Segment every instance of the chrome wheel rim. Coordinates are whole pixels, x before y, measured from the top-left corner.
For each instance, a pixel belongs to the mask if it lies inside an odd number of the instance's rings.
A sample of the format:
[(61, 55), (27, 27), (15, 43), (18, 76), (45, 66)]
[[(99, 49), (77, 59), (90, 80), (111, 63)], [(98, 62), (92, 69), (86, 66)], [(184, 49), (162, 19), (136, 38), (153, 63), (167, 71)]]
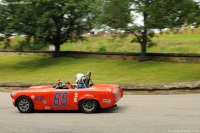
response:
[(28, 110), (30, 105), (28, 100), (26, 99), (21, 99), (19, 102), (19, 106), (20, 110), (25, 111), (27, 111)]
[(92, 100), (84, 100), (83, 102), (83, 106), (84, 110), (89, 111), (93, 110), (95, 106), (95, 102)]

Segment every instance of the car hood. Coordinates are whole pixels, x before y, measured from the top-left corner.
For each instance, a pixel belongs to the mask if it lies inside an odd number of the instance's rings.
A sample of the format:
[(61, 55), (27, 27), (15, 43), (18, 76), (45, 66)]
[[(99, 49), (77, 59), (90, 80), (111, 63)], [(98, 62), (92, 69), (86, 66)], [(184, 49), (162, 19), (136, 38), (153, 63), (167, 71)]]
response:
[(28, 88), (28, 90), (33, 90), (46, 89), (53, 89), (53, 85), (44, 85), (40, 86), (33, 86)]

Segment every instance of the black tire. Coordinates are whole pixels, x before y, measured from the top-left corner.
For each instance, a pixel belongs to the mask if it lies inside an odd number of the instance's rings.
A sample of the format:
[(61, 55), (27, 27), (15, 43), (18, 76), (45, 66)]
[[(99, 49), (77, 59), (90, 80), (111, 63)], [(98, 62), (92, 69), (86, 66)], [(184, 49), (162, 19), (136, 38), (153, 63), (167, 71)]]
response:
[(17, 101), (16, 105), (18, 109), (21, 113), (28, 113), (32, 111), (34, 106), (33, 107), (33, 103), (28, 97), (22, 96), (24, 97), (20, 97)]
[(81, 100), (79, 103), (79, 108), (82, 112), (87, 113), (93, 113), (97, 111), (99, 107), (99, 103), (95, 100), (91, 99), (83, 99), (85, 100)]

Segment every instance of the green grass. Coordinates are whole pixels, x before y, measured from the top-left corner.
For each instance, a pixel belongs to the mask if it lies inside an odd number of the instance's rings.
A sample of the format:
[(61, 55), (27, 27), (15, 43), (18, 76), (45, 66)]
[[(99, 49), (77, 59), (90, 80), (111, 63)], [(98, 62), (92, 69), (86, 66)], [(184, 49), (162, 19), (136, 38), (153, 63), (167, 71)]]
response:
[(200, 64), (184, 63), (157, 62), (152, 61), (144, 62), (139, 62), (131, 60), (119, 60), (97, 59), (77, 59), (62, 57), (54, 59), (54, 58), (47, 56), (25, 55), (0, 55), (0, 82), (25, 82), (34, 83), (57, 82), (57, 80), (61, 78), (63, 81), (75, 82), (75, 75), (78, 73), (82, 73), (86, 74), (88, 71), (92, 71), (92, 78), (95, 83), (113, 83), (117, 84), (124, 83), (133, 83), (131, 84), (140, 83), (149, 83), (172, 82), (195, 81), (199, 81), (200, 77)]
[(153, 47), (148, 49), (148, 52), (154, 52), (159, 51), (159, 53), (181, 53), (196, 54), (200, 54), (200, 48), (199, 50), (200, 44), (200, 34), (170, 34), (168, 35), (164, 35), (157, 37), (159, 38), (154, 38), (155, 42), (158, 42), (157, 46)]
[[(61, 51), (79, 51), (100, 52), (104, 51), (111, 52), (140, 52), (141, 48), (140, 49), (140, 44), (136, 43), (131, 43), (131, 40), (135, 37), (133, 36), (129, 36), (126, 38), (120, 39), (107, 36), (108, 37), (93, 37), (87, 36), (85, 41), (79, 41), (75, 43), (69, 43), (69, 42), (62, 45), (61, 46)], [(149, 48), (147, 48), (147, 52), (158, 53), (175, 53), (196, 54), (200, 54), (200, 34), (191, 34), (189, 31), (187, 34), (168, 34), (158, 35), (158, 37), (154, 37), (152, 41), (157, 42), (157, 45), (153, 47)], [(24, 38), (17, 36), (16, 37), (11, 39), (11, 46), (6, 49), (10, 50), (14, 49), (19, 48), (19, 43), (23, 41), (25, 39)], [(4, 45), (7, 41), (1, 41), (0, 44), (0, 49), (3, 49)], [(198, 32), (199, 33), (200, 33), (200, 27)], [(45, 49), (48, 50), (48, 48)]]
[[(112, 52), (140, 52), (140, 44), (134, 43), (130, 43), (133, 36), (128, 36), (127, 38), (121, 39), (115, 39), (111, 37), (86, 37), (88, 41), (79, 41), (75, 43), (65, 43), (65, 44), (61, 46), (61, 50), (64, 51), (82, 51), (99, 52), (103, 51)], [(163, 34), (153, 38), (154, 42), (157, 42), (157, 46), (151, 47), (152, 48), (147, 48), (147, 52), (160, 53), (179, 53), (196, 54), (200, 54), (200, 48), (199, 50), (200, 44), (200, 34)]]

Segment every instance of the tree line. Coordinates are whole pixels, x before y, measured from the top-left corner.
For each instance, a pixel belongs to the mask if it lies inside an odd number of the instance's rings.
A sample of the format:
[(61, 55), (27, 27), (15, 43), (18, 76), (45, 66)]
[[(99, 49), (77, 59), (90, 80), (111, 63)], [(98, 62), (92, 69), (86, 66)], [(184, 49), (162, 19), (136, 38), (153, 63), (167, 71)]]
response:
[[(14, 33), (26, 35), (27, 42), (30, 38), (34, 38), (34, 43), (40, 43), (44, 44), (49, 43), (54, 45), (55, 47), (54, 57), (58, 57), (60, 52), (60, 45), (66, 42), (71, 41), (84, 40), (83, 33), (91, 31), (92, 29), (101, 27), (101, 25), (105, 25), (115, 29), (120, 29), (125, 31), (125, 34), (133, 34), (134, 36), (132, 42), (138, 42), (141, 46), (141, 52), (140, 61), (144, 61), (148, 59), (146, 52), (146, 48), (156, 44), (151, 39), (156, 35), (150, 31), (153, 29), (178, 28), (185, 24), (195, 24), (197, 27), (200, 23), (200, 2), (197, 0), (122, 0), (58, 0), (23, 0), (23, 3), (19, 0), (11, 1), (13, 0), (3, 0), (0, 4), (0, 33), (7, 34), (5, 35)], [(142, 24), (136, 24), (134, 20), (137, 13), (143, 18)]]

